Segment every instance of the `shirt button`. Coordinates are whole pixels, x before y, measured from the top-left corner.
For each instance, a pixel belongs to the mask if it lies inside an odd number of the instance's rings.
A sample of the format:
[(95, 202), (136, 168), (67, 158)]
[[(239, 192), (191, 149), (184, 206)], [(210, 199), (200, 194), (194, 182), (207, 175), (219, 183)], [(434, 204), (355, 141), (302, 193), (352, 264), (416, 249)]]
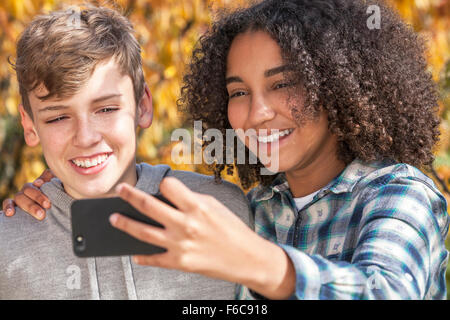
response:
[(408, 273), (406, 273), (405, 276), (408, 281), (413, 282), (413, 277)]

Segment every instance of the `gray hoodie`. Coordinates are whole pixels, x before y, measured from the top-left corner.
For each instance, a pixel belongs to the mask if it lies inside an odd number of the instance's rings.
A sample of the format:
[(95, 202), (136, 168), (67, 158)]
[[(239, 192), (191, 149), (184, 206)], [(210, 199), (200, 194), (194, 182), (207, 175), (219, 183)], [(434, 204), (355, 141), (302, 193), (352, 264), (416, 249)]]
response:
[[(47, 213), (47, 218), (41, 223), (19, 209), (13, 218), (0, 213), (0, 299), (233, 299), (235, 294), (235, 284), (206, 277), (196, 274), (145, 266), (140, 266), (132, 263), (129, 256), (117, 257), (79, 258), (74, 255), (71, 240), (70, 207), (73, 200), (63, 189), (61, 182), (57, 178), (42, 186), (42, 191), (51, 199), (52, 207)], [(244, 194), (236, 185), (226, 182), (217, 185), (212, 177), (184, 171), (173, 171), (166, 165), (151, 166), (146, 164), (138, 164), (137, 169), (138, 179), (136, 187), (150, 194), (158, 193), (160, 180), (165, 176), (173, 176), (179, 179), (190, 188), (197, 192), (213, 195), (241, 218), (245, 223), (249, 224), (250, 210)]]

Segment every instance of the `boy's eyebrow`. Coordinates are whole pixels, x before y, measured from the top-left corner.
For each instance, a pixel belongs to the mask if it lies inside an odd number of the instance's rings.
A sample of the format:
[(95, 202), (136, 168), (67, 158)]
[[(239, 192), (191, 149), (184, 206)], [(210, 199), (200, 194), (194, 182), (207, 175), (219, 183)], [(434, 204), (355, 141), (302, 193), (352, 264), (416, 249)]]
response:
[(123, 95), (122, 94), (118, 94), (112, 93), (114, 94), (108, 94), (97, 98), (92, 101), (91, 103), (96, 103), (107, 100), (113, 98), (119, 97)]
[(58, 105), (56, 106), (48, 106), (43, 108), (38, 111), (39, 112), (52, 111), (66, 109), (70, 107), (62, 105)]
[[(265, 77), (270, 77), (275, 75), (286, 71), (292, 69), (290, 65), (281, 65), (283, 66), (276, 67), (265, 71), (264, 74)], [(241, 78), (236, 76), (234, 76), (226, 78), (226, 84), (228, 85), (229, 83), (236, 82), (243, 82)]]
[[(123, 95), (121, 94), (108, 94), (94, 99), (91, 103), (93, 104), (104, 101), (109, 99), (119, 97)], [(60, 105), (57, 105), (53, 106), (48, 106), (41, 109), (37, 112), (54, 111), (61, 110), (70, 108), (68, 107), (70, 106)]]

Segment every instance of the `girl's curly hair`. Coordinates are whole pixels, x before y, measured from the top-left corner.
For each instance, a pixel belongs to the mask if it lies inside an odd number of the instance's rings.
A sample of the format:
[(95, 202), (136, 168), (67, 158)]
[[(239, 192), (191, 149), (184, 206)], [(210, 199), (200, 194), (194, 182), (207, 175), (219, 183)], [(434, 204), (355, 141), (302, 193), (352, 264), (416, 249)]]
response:
[[(227, 118), (228, 97), (225, 80), (227, 56), (231, 44), (236, 35), (249, 31), (265, 31), (280, 45), (283, 60), (293, 68), (288, 75), (302, 84), (306, 102), (301, 110), (292, 107), (293, 117), (300, 122), (304, 115), (317, 115), (322, 107), (327, 111), (330, 131), (338, 137), (338, 158), (347, 164), (357, 157), (365, 162), (387, 158), (419, 167), (431, 165), (433, 158), (432, 148), (440, 138), (437, 89), (427, 68), (424, 43), (412, 29), (402, 21), (400, 17), (381, 0), (266, 0), (246, 8), (220, 12), (217, 20), (207, 32), (200, 38), (194, 51), (185, 76), (178, 105), (180, 109), (188, 114), (191, 121), (203, 121), (203, 129), (217, 128), (224, 134), (231, 126)], [(243, 187), (247, 188), (257, 182), (268, 184), (273, 177), (259, 174), (262, 164), (235, 164)], [(368, 27), (369, 5), (376, 5), (380, 10), (381, 23), (379, 29)], [(219, 179), (223, 170), (227, 167), (227, 173), (232, 173), (233, 164), (213, 164), (214, 175)]]

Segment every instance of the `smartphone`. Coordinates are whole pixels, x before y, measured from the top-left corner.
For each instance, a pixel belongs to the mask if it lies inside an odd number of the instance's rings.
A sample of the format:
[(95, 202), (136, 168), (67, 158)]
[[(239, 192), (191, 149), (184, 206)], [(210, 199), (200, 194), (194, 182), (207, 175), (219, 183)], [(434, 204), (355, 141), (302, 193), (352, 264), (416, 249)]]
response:
[[(71, 206), (71, 218), (73, 250), (76, 256), (83, 257), (117, 256), (128, 255), (145, 255), (165, 252), (166, 249), (139, 240), (118, 229), (114, 228), (110, 223), (109, 218), (111, 214), (117, 212), (134, 220), (154, 226), (164, 228), (161, 224), (138, 211), (131, 204), (118, 197), (113, 198), (89, 199), (75, 200)], [(172, 206), (173, 206), (169, 201), (161, 196), (154, 196), (158, 199)]]

